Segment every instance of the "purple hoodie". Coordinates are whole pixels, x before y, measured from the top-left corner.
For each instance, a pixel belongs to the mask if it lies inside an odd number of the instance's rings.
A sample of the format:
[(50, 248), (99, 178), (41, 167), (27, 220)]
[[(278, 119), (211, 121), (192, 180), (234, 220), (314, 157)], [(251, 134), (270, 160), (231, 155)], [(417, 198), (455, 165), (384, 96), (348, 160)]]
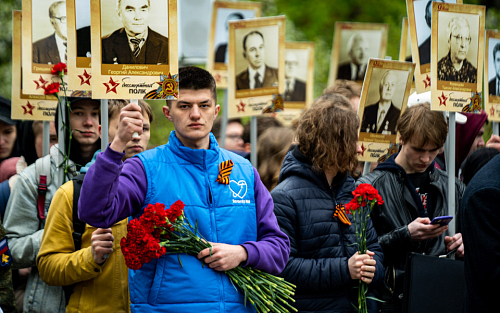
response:
[(480, 114), (470, 113), (463, 113), (467, 118), (467, 122), (464, 124), (456, 124), (456, 134), (455, 157), (455, 176), (457, 176), (461, 165), (468, 155), (470, 149), (475, 139), (481, 128), (484, 124), (487, 118), (486, 114), (483, 110)]
[[(139, 158), (131, 158), (122, 163), (123, 154), (115, 151), (108, 146), (106, 150), (98, 155), (95, 162), (86, 173), (79, 200), (79, 219), (95, 227), (107, 228), (120, 220), (137, 214), (143, 206), (147, 191), (147, 179), (143, 164)], [(255, 197), (257, 228), (257, 242), (245, 242), (242, 246), (248, 251), (248, 258), (245, 266), (250, 266), (274, 274), (279, 274), (284, 268), (288, 260), (290, 249), (289, 239), (280, 229), (273, 211), (274, 204), (268, 191), (261, 181), (258, 173), (254, 167), (255, 179)]]

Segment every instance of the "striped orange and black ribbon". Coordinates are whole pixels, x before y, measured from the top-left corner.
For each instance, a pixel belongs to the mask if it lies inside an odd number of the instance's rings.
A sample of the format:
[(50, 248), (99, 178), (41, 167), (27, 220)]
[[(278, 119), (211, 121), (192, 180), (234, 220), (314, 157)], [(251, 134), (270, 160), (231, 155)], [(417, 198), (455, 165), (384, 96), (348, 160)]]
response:
[(347, 216), (345, 212), (345, 209), (343, 204), (337, 204), (336, 207), (335, 214), (334, 212), (334, 217), (336, 217), (343, 223), (347, 225), (351, 225), (351, 222)]
[(224, 184), (228, 185), (230, 181), (229, 177), (231, 173), (234, 164), (232, 160), (226, 160), (228, 161), (221, 162), (219, 165), (219, 173), (218, 177), (216, 181), (222, 184)]

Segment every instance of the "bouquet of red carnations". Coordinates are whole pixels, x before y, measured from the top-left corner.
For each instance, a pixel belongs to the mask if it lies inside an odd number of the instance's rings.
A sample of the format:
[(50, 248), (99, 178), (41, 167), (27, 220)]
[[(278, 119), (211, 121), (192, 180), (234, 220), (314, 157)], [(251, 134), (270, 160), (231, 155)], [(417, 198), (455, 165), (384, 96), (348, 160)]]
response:
[[(130, 269), (137, 270), (143, 265), (168, 253), (197, 255), (200, 251), (213, 246), (197, 232), (197, 220), (193, 228), (184, 214), (184, 203), (179, 200), (165, 210), (165, 205), (160, 203), (148, 204), (140, 218), (131, 220), (127, 226), (127, 236), (121, 239), (121, 248), (127, 265)], [(282, 278), (248, 267), (238, 267), (225, 272), (234, 286), (238, 287), (244, 293), (246, 306), (246, 299), (253, 305), (257, 312), (286, 312), (290, 309), (296, 311), (287, 301), (295, 301), (292, 297), (296, 286), (287, 282)], [(179, 263), (182, 264), (179, 256)]]
[[(377, 190), (369, 184), (361, 184), (351, 193), (355, 196), (349, 203), (345, 205), (345, 212), (352, 215), (354, 223), (358, 250), (359, 254), (366, 254), (367, 248), (366, 242), (367, 234), (367, 226), (371, 212), (375, 204), (380, 205), (384, 203)], [(367, 312), (366, 295), (368, 288), (367, 284), (361, 280), (359, 280), (358, 301), (358, 312)]]

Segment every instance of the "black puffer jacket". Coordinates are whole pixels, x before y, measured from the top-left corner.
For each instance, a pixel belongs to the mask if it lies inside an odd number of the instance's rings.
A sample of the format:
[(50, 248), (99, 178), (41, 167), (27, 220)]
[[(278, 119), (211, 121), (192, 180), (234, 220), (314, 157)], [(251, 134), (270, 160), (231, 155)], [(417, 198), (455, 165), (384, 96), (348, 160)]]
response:
[[(396, 153), (384, 162), (378, 165), (374, 171), (358, 179), (356, 185), (363, 183), (369, 183), (378, 190), (384, 201), (383, 205), (374, 207), (371, 217), (378, 235), (380, 245), (382, 246), (385, 258), (385, 283), (384, 294), (376, 295), (386, 301), (385, 305), (391, 302), (400, 303), (401, 295), (403, 291), (404, 273), (407, 255), (411, 252), (423, 253), (431, 255), (440, 255), (446, 252), (444, 241), (444, 236), (449, 235), (447, 231), (439, 237), (417, 242), (412, 241), (408, 228), (409, 224), (419, 216), (419, 209), (423, 210), (421, 201), (416, 191), (409, 188), (407, 175), (403, 168), (395, 163)], [(429, 217), (431, 219), (437, 216), (449, 215), (448, 204), (448, 174), (434, 167), (434, 162), (425, 170), (429, 175), (430, 183), (429, 193), (436, 198), (431, 202), (435, 203), (434, 215)], [(455, 198), (457, 209), (464, 191), (464, 185), (456, 179)], [(459, 226), (459, 217), (455, 216), (454, 222)], [(459, 232), (458, 226), (455, 232)]]
[[(301, 312), (354, 312), (352, 304), (357, 302), (357, 291), (358, 281), (351, 279), (348, 267), (348, 259), (357, 251), (354, 225), (348, 226), (333, 217), (337, 203), (347, 203), (353, 198), (352, 192), (355, 187), (353, 178), (345, 174), (340, 174), (335, 177), (330, 189), (325, 174), (312, 171), (311, 160), (301, 154), (297, 147), (285, 156), (280, 175), (279, 183), (271, 193), (275, 204), (275, 211), (280, 227), (290, 238), (291, 250), (289, 261), (281, 276), (297, 286), (294, 306)], [(377, 240), (376, 233), (370, 221), (368, 228), (367, 248), (375, 253), (376, 267), (376, 274), (371, 286), (381, 283), (383, 279), (383, 255)], [(376, 303), (372, 303), (371, 311), (376, 310)]]

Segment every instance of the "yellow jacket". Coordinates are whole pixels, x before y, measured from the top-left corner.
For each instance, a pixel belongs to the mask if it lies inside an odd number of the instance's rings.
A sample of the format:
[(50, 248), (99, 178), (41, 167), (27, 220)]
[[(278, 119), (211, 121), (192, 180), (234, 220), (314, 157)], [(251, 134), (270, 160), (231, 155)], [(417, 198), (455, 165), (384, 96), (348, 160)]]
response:
[(73, 181), (69, 181), (59, 188), (53, 197), (47, 218), (40, 251), (37, 257), (37, 265), (42, 279), (49, 285), (59, 286), (77, 284), (66, 308), (66, 312), (83, 312), (87, 313), (110, 312), (130, 312), (130, 307), (128, 285), (128, 270), (125, 264), (123, 255), (120, 248), (120, 239), (126, 235), (127, 219), (123, 220), (111, 227), (114, 238), (113, 251), (102, 266), (95, 263), (91, 251), (91, 237), (96, 228), (87, 224), (82, 239), (81, 250), (75, 251), (74, 242), (72, 237), (73, 227)]

